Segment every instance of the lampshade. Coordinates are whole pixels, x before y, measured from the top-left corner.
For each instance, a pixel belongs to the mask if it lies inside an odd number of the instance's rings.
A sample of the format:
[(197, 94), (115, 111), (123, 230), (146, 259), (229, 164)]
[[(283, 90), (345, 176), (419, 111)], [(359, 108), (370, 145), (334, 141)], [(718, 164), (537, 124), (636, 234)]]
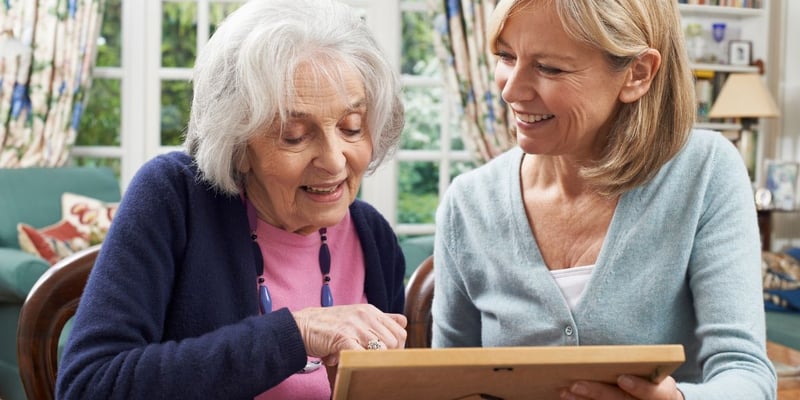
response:
[(780, 111), (766, 86), (759, 75), (754, 73), (731, 73), (727, 78), (714, 103), (709, 113), (709, 118), (773, 118), (780, 116)]

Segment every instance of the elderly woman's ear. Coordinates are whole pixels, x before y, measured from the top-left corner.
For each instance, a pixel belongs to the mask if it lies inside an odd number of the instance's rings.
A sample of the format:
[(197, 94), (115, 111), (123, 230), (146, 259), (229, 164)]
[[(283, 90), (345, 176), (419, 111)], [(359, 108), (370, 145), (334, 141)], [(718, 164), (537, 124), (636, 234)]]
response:
[(642, 97), (650, 88), (652, 82), (661, 64), (661, 54), (656, 50), (651, 48), (635, 58), (627, 70), (627, 77), (619, 95), (619, 100), (624, 103), (631, 103)]

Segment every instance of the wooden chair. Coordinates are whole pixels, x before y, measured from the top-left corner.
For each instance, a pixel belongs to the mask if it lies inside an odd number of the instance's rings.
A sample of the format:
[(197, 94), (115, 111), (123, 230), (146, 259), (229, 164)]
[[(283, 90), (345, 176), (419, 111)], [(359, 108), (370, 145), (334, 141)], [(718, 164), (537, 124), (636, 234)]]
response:
[(29, 399), (46, 400), (55, 398), (55, 386), (58, 363), (58, 348), (60, 335), (65, 324), (75, 313), (86, 282), (95, 262), (101, 245), (95, 245), (64, 258), (48, 269), (38, 280), (29, 293), (21, 309), (17, 331), (17, 353), (20, 375), (26, 395)]
[(412, 274), (406, 287), (405, 293), (406, 299), (404, 313), (407, 318), (407, 333), (406, 348), (431, 348), (432, 322), (431, 308), (434, 288), (433, 261), (433, 255), (426, 258)]

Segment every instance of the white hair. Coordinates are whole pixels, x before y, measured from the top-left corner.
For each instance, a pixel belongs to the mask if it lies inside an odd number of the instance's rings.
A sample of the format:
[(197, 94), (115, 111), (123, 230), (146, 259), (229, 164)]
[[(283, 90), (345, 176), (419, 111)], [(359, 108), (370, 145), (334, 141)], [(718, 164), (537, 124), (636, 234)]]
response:
[(367, 105), (367, 126), (374, 147), (368, 173), (374, 171), (397, 147), (404, 122), (399, 81), (394, 70), (384, 55), (366, 24), (350, 7), (332, 0), (251, 0), (229, 15), (199, 52), (195, 65), (193, 81), (193, 100), (185, 145), (205, 180), (222, 192), (233, 194), (239, 191), (243, 178), (237, 168), (245, 155), (248, 140), (278, 120), (284, 123), (287, 109), (295, 95), (293, 85), (296, 69), (302, 65), (310, 65), (311, 75), (334, 82), (346, 70), (355, 71), (364, 83)]

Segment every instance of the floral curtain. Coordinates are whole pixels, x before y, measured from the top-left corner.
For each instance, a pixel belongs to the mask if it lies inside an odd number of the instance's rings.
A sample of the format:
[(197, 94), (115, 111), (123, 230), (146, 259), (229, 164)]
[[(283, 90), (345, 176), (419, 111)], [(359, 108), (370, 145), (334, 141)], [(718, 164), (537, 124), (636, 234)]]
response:
[(508, 109), (502, 100), (493, 79), (494, 56), (490, 51), (486, 38), (486, 30), (489, 17), (496, 4), (496, 0), (430, 0), (430, 5), (434, 12), (436, 24), (434, 42), (438, 57), (444, 66), (447, 86), (460, 100), (457, 111), (461, 124), (462, 136), (467, 144), (476, 154), (479, 161), (487, 161), (513, 146), (515, 142), (513, 128), (509, 123)]
[(2, 0), (0, 7), (0, 131), (0, 167), (61, 166), (65, 164), (76, 137), (78, 124), (91, 82), (91, 74), (94, 64), (104, 5), (104, 0)]

